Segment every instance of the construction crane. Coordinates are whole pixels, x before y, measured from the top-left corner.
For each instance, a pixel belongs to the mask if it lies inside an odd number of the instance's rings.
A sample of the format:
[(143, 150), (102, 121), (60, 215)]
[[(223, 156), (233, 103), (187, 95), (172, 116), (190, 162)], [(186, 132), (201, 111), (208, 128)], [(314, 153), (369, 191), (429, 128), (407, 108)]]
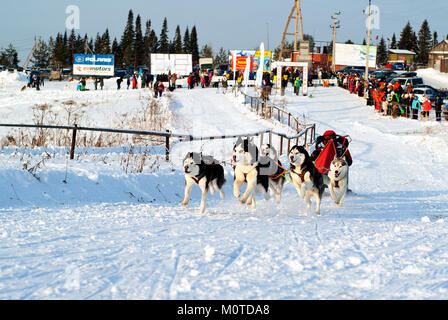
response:
[[(302, 16), (301, 9), (301, 0), (294, 0), (294, 4), (286, 24), (281, 43), (280, 50), (279, 58), (281, 59), (283, 52), (287, 50), (284, 48), (286, 36), (290, 35), (294, 36), (294, 51), (297, 51), (298, 47), (298, 39), (300, 36), (300, 41), (304, 41), (303, 26)], [(294, 33), (288, 32), (289, 26), (292, 19), (296, 20), (295, 21), (295, 28)], [(300, 31), (298, 30), (300, 26)]]
[(25, 71), (28, 68), (29, 64), (30, 63), (33, 56), (35, 50), (37, 50), (37, 49), (40, 44), (40, 42), (35, 40), (37, 39), (35, 37), (33, 46), (30, 52), (27, 56), (24, 63), (23, 68)]

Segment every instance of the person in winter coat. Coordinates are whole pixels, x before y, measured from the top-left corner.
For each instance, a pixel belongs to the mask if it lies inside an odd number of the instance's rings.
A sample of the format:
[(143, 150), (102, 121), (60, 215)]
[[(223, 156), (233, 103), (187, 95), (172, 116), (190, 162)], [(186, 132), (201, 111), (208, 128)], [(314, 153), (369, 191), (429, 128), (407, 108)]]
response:
[(420, 112), (421, 107), (421, 103), (416, 95), (412, 95), (412, 119), (417, 120), (418, 120), (419, 110)]
[(127, 76), (127, 89), (129, 89), (131, 83), (130, 76)]
[(441, 115), (442, 111), (443, 99), (439, 96), (437, 96), (435, 102), (435, 107), (436, 121), (441, 121)]
[(205, 88), (206, 80), (204, 75), (202, 76), (201, 77), (201, 87), (204, 88)]
[(132, 80), (132, 89), (136, 89), (137, 87), (137, 80), (135, 75), (133, 75)]
[(423, 112), (422, 112), (424, 120), (426, 121), (429, 120), (429, 115), (432, 108), (431, 103), (428, 98), (424, 95), (424, 101), (422, 105)]
[(120, 78), (117, 79), (117, 90), (120, 90), (122, 81), (124, 80), (120, 77)]
[(301, 86), (301, 82), (300, 77), (297, 76), (295, 81), (294, 84), (294, 91), (297, 96), (299, 95), (300, 88)]
[(326, 130), (323, 135), (316, 138), (316, 144), (315, 142), (316, 147), (314, 151), (310, 156), (311, 161), (315, 162), (319, 157), (321, 153), (325, 148), (330, 141), (333, 140), (336, 151), (336, 155), (340, 158), (343, 154), (348, 166), (351, 166), (353, 162), (351, 155), (348, 149), (349, 141), (346, 137), (338, 135), (332, 130)]
[(161, 97), (165, 89), (165, 88), (162, 82), (161, 81), (158, 85), (158, 91), (159, 97)]

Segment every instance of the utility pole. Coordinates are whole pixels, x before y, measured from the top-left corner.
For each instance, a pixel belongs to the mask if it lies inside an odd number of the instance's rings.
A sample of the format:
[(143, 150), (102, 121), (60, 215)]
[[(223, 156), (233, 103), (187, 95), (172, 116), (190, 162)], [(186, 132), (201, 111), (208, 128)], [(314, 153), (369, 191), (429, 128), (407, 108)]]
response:
[(266, 23), (267, 27), (267, 37), (268, 51), (270, 50), (270, 46), (269, 31), (269, 24), (268, 22)]
[(333, 25), (329, 27), (333, 29), (333, 36), (332, 55), (332, 71), (335, 72), (335, 56), (336, 48), (335, 50), (336, 42), (336, 31), (339, 27), (340, 29), (340, 22), (338, 19), (338, 18), (341, 13), (342, 12), (336, 12), (332, 17), (332, 18), (334, 21)]
[(369, 70), (370, 46), (371, 28), (371, 0), (369, 0), (368, 17), (368, 27), (367, 38), (366, 57), (366, 61), (365, 80), (369, 81), (368, 80), (369, 76)]

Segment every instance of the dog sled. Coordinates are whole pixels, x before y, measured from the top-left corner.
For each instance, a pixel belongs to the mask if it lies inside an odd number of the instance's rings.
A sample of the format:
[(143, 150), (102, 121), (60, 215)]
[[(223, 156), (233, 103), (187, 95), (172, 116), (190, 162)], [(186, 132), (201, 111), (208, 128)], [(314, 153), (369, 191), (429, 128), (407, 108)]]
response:
[(344, 158), (349, 166), (353, 163), (352, 158), (350, 153), (348, 149), (351, 139), (349, 136), (343, 136), (337, 135), (334, 131), (328, 130), (323, 135), (318, 137), (315, 144), (316, 147), (314, 152), (312, 153), (310, 157), (318, 171), (323, 174), (328, 174), (330, 167), (331, 163), (335, 157), (340, 158)]

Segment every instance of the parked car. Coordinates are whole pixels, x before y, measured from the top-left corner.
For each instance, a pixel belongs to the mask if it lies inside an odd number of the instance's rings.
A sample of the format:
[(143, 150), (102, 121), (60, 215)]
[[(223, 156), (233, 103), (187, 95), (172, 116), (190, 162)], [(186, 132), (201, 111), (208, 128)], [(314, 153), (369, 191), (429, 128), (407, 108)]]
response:
[(125, 77), (127, 76), (127, 70), (125, 69), (115, 69), (114, 73), (114, 77), (126, 78)]
[(346, 73), (350, 70), (365, 70), (365, 67), (355, 66), (346, 66), (342, 68), (335, 72), (338, 73)]
[(421, 88), (425, 88), (432, 89), (435, 93), (435, 94), (439, 96), (443, 99), (448, 99), (448, 91), (440, 90), (433, 87), (429, 85), (425, 84), (417, 84), (413, 86), (414, 89)]
[(424, 102), (424, 100), (423, 96), (425, 96), (429, 99), (431, 103), (434, 103), (438, 94), (437, 92), (432, 89), (428, 88), (424, 88), (423, 87), (419, 88), (415, 88), (413, 91), (414, 94), (419, 98), (420, 102)]
[(392, 76), (393, 75), (399, 75), (394, 72), (394, 71), (387, 69), (383, 69), (381, 70), (376, 70), (371, 73), (371, 75), (378, 79), (386, 78), (386, 79)]
[(409, 83), (413, 88), (415, 86), (413, 85), (418, 85), (423, 84), (423, 79), (420, 77), (402, 78), (404, 77), (396, 77), (391, 80), (392, 85), (394, 85), (398, 81), (405, 91)]
[(40, 72), (41, 78), (47, 78), (47, 79), (49, 78), (51, 73), (51, 69), (50, 69), (44, 68), (46, 69), (40, 69)]
[(405, 70), (406, 68), (405, 63), (403, 62), (397, 62), (393, 64), (392, 65), (392, 70)]

